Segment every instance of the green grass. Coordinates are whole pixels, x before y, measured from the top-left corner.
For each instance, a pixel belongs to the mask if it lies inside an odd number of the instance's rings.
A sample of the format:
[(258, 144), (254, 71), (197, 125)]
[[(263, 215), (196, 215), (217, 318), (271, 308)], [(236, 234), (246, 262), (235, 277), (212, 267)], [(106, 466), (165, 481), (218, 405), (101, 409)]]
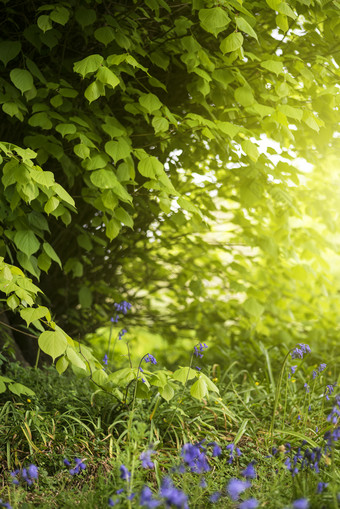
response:
[[(107, 507), (108, 497), (117, 498), (114, 491), (125, 488), (116, 507), (139, 507), (139, 494), (145, 483), (156, 492), (166, 474), (171, 473), (175, 485), (189, 495), (189, 508), (217, 507), (235, 508), (239, 505), (224, 494), (230, 478), (241, 478), (240, 473), (251, 461), (256, 460), (257, 478), (252, 480), (252, 487), (247, 490), (245, 498), (254, 497), (259, 501), (259, 507), (270, 509), (291, 507), (292, 501), (302, 497), (308, 498), (312, 509), (337, 507), (336, 494), (340, 492), (339, 447), (337, 442), (330, 457), (324, 455), (320, 461), (318, 474), (308, 469), (293, 477), (284, 464), (288, 454), (284, 443), (289, 442), (296, 453), (304, 439), (308, 444), (304, 447), (324, 446), (323, 434), (333, 426), (326, 419), (332, 407), (332, 396), (328, 402), (324, 396), (325, 386), (339, 380), (334, 368), (328, 368), (313, 382), (312, 371), (321, 360), (311, 356), (301, 361), (289, 360), (289, 365), (300, 365), (293, 377), (288, 381), (288, 367), (284, 374), (275, 416), (273, 438), (269, 434), (279, 370), (283, 360), (282, 351), (274, 348), (256, 364), (251, 355), (225, 364), (221, 353), (219, 364), (212, 358), (212, 367), (207, 366), (205, 371), (216, 383), (220, 392), (200, 401), (193, 399), (187, 389), (168, 403), (159, 397), (156, 390), (150, 399), (137, 400), (132, 419), (130, 409), (120, 407), (110, 395), (96, 392), (97, 388), (88, 379), (80, 379), (70, 371), (59, 377), (54, 368), (42, 370), (26, 369), (14, 363), (6, 366), (6, 375), (31, 388), (36, 393), (35, 397), (17, 396), (7, 393), (0, 394), (0, 498), (17, 508), (34, 507), (69, 507), (96, 508)], [(170, 473), (180, 465), (180, 450), (184, 443), (194, 443), (202, 440), (218, 442), (224, 453), (218, 458), (210, 458), (211, 471), (204, 473), (207, 488), (199, 487), (201, 476), (192, 472)], [(39, 479), (32, 487), (12, 485), (11, 471), (31, 464), (39, 466)], [(147, 449), (149, 443), (153, 443), (156, 454), (152, 457), (156, 468), (149, 470), (141, 469), (140, 454)], [(86, 463), (86, 470), (72, 477), (62, 460), (66, 457), (71, 461), (76, 456)], [(226, 445), (236, 443), (243, 453), (229, 465)], [(120, 478), (119, 468), (122, 463), (133, 473), (130, 486)], [(320, 481), (330, 483), (323, 493), (315, 494)], [(210, 495), (222, 491), (222, 497), (218, 502), (210, 503)], [(125, 498), (131, 490), (137, 494), (131, 502)], [(272, 444), (280, 450), (274, 457), (270, 456)], [(306, 381), (311, 386), (308, 394), (304, 387)]]

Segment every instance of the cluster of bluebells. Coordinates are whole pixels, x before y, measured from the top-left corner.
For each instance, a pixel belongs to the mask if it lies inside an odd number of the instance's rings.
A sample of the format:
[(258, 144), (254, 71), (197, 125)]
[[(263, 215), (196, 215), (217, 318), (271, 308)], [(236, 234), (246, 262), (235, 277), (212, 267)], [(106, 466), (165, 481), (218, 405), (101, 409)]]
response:
[(152, 448), (149, 448), (148, 450), (142, 453), (141, 452), (140, 459), (142, 463), (142, 467), (145, 469), (150, 469), (154, 468), (154, 464), (152, 460), (151, 461), (151, 456), (156, 453), (155, 452)]
[(111, 322), (116, 323), (117, 323), (119, 319), (119, 314), (117, 313), (123, 313), (121, 314), (126, 315), (129, 310), (130, 310), (132, 306), (131, 303), (126, 302), (128, 301), (123, 300), (123, 301), (119, 303), (115, 303), (114, 306), (117, 314), (116, 314), (115, 318), (111, 318)]
[(240, 449), (238, 448), (233, 444), (228, 444), (226, 447), (226, 448), (229, 453), (228, 463), (231, 464), (232, 464), (235, 458), (235, 454), (237, 456), (241, 456), (242, 454)]
[(66, 457), (63, 461), (64, 465), (68, 467), (70, 467), (69, 472), (72, 476), (80, 473), (87, 468), (84, 462), (79, 458), (74, 458), (74, 465), (72, 468), (71, 465), (71, 464), (67, 458)]
[(320, 373), (326, 369), (327, 365), (325, 363), (321, 363), (316, 370), (313, 370), (312, 375), (313, 379), (315, 379), (319, 374)]
[(147, 363), (149, 362), (153, 364), (157, 364), (157, 362), (154, 356), (152, 356), (149, 352), (144, 358), (145, 362)]
[(199, 343), (199, 345), (198, 349), (196, 345), (194, 348), (194, 355), (197, 357), (202, 358), (203, 356), (202, 352), (209, 347), (205, 344), (207, 343)]
[(327, 417), (327, 421), (333, 423), (331, 424), (336, 425), (338, 423), (340, 415), (340, 393), (338, 393), (335, 397), (333, 407), (330, 414)]
[(311, 352), (311, 351), (310, 347), (307, 344), (299, 343), (298, 346), (291, 351), (291, 358), (293, 359), (298, 358), (302, 359), (305, 353), (306, 354)]
[(21, 481), (29, 486), (31, 486), (37, 479), (38, 481), (38, 468), (36, 465), (32, 464), (27, 468), (19, 469), (14, 470), (16, 471), (11, 472), (12, 480), (13, 484), (18, 485), (19, 485)]
[(325, 394), (324, 395), (327, 401), (329, 401), (329, 396), (333, 393), (334, 389), (337, 385), (337, 382), (334, 383), (326, 386)]

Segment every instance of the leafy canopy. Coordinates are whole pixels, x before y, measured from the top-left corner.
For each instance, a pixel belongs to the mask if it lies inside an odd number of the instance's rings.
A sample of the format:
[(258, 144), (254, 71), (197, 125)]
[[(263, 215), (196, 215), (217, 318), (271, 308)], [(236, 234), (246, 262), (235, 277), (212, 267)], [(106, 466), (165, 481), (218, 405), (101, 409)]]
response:
[[(136, 311), (135, 324), (147, 324), (172, 342), (177, 338), (230, 340), (255, 333), (263, 339), (274, 334), (278, 341), (287, 341), (310, 333), (331, 335), (336, 327), (337, 296), (328, 297), (333, 285), (321, 251), (331, 246), (325, 239), (328, 231), (334, 232), (338, 215), (337, 198), (331, 190), (335, 178), (327, 171), (338, 148), (339, 64), (340, 3), (328, 1), (209, 1), (173, 2), (158, 0), (107, 3), (72, 1), (45, 4), (24, 2), (19, 13), (8, 3), (2, 8), (7, 17), (0, 40), (1, 166), (0, 214), (2, 239), (0, 243), (1, 290), (6, 294), (6, 305), (40, 330), (39, 347), (58, 361), (61, 372), (70, 362), (79, 367), (83, 361), (70, 335), (89, 333), (111, 316), (113, 302), (123, 297), (133, 302)], [(294, 162), (299, 157), (315, 166), (312, 172), (305, 172)], [(56, 317), (59, 327), (52, 322), (50, 312)]]

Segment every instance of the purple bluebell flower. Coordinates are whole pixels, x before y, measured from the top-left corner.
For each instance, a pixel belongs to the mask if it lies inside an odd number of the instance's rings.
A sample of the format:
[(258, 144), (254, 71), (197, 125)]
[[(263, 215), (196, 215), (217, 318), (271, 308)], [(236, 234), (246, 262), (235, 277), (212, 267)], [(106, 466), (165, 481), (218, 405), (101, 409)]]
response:
[(84, 464), (80, 458), (74, 458), (75, 465), (71, 470), (70, 468), (69, 473), (72, 475), (76, 475), (80, 473), (81, 471), (86, 469), (86, 465)]
[(197, 473), (201, 473), (205, 472), (210, 471), (210, 466), (209, 466), (205, 452), (202, 449), (202, 444), (192, 444), (188, 443), (183, 445), (181, 453), (183, 460), (190, 468), (191, 472)]
[(211, 444), (213, 445), (213, 449), (212, 454), (213, 457), (217, 457), (221, 455), (222, 453), (221, 447), (216, 443)]
[(133, 500), (133, 498), (134, 498), (136, 494), (134, 492), (132, 493), (131, 494), (127, 496), (127, 500)]
[(311, 352), (310, 348), (307, 344), (299, 343), (297, 347), (296, 348), (292, 350), (291, 355), (292, 359), (298, 358), (302, 359), (305, 353), (306, 354)]
[(259, 503), (258, 502), (255, 498), (251, 498), (240, 503), (238, 507), (238, 509), (255, 509), (257, 508)]
[(242, 493), (248, 488), (252, 485), (249, 481), (244, 481), (234, 478), (229, 481), (227, 488), (228, 493), (232, 500), (236, 501), (239, 497), (241, 493)]
[(30, 464), (28, 468), (24, 468), (21, 470), (18, 469), (12, 472), (11, 473), (12, 480), (13, 484), (18, 485), (20, 484), (19, 479), (20, 479), (30, 486), (34, 483), (34, 481), (38, 479), (38, 468), (35, 464)]
[(305, 382), (304, 386), (306, 393), (310, 393), (309, 392), (310, 389), (308, 384), (306, 383)]
[(117, 496), (118, 495), (124, 492), (124, 489), (122, 488), (117, 490), (116, 491)]
[(115, 303), (114, 306), (117, 312), (122, 312), (125, 316), (129, 310), (130, 310), (132, 306), (130, 302), (129, 304), (128, 302), (124, 300), (119, 303)]
[(295, 366), (291, 366), (291, 367), (290, 370), (291, 368), (291, 373), (294, 374), (295, 373), (298, 366), (296, 364)]
[(12, 506), (8, 503), (3, 502), (1, 498), (0, 501), (0, 507), (3, 507), (7, 509), (12, 509)]
[(108, 505), (112, 507), (116, 505), (119, 501), (119, 498), (116, 498), (114, 501), (113, 498), (110, 497), (108, 500)]
[(324, 395), (327, 401), (329, 400), (329, 395), (331, 395), (333, 393), (334, 389), (337, 384), (337, 382), (334, 383), (330, 385), (327, 385), (326, 388)]
[(317, 377), (318, 373), (316, 370), (313, 370), (312, 375), (313, 380)]
[(122, 480), (129, 481), (131, 474), (128, 470), (124, 465), (121, 465), (120, 468), (120, 477)]
[(303, 498), (302, 498), (293, 502), (293, 508), (296, 509), (308, 509), (309, 507), (309, 503), (307, 499)]
[(64, 458), (63, 462), (65, 466), (69, 466), (68, 467), (71, 465), (68, 459), (66, 458)]
[(321, 482), (319, 482), (317, 488), (317, 493), (319, 494), (323, 492), (327, 487), (329, 483)]
[(221, 497), (221, 493), (217, 491), (218, 492), (214, 492), (210, 497), (210, 501), (213, 503), (217, 502), (220, 498)]
[(236, 446), (232, 443), (226, 446), (226, 448), (230, 453), (228, 461), (229, 464), (233, 463), (235, 452), (237, 456), (241, 456), (242, 453), (241, 452), (239, 448), (235, 447)]
[(120, 333), (119, 331), (118, 339), (121, 340), (123, 336), (127, 333), (127, 330), (125, 329), (121, 329)]
[(142, 467), (146, 469), (150, 469), (154, 468), (154, 464), (151, 459), (151, 455), (155, 454), (155, 451), (151, 450), (153, 449), (148, 449), (148, 450), (142, 453), (141, 452), (140, 459), (142, 462)]
[(252, 479), (256, 478), (256, 472), (254, 466), (255, 461), (253, 459), (253, 461), (248, 464), (248, 465), (241, 473), (242, 476), (247, 478), (248, 479)]
[(140, 504), (141, 506), (145, 506), (149, 509), (152, 509), (158, 507), (161, 503), (162, 502), (154, 498), (151, 490), (148, 486), (144, 486), (141, 492), (140, 499)]
[(107, 366), (108, 364), (108, 356), (109, 355), (105, 354), (102, 363), (103, 361), (103, 364)]
[(196, 370), (200, 371), (203, 369), (201, 367), (196, 366), (195, 369), (198, 369)]
[(163, 480), (160, 491), (161, 496), (165, 499), (166, 504), (170, 506), (173, 505), (179, 508), (184, 509), (189, 509), (188, 502), (188, 498), (186, 494), (182, 491), (174, 487), (173, 483), (170, 477), (165, 477)]
[(151, 362), (153, 364), (157, 364), (157, 362), (154, 356), (152, 356), (149, 352), (144, 358), (144, 359), (146, 363)]
[(199, 484), (201, 486), (199, 487), (205, 488), (207, 487), (207, 483), (205, 478), (203, 477), (202, 477)]
[(325, 370), (327, 366), (325, 363), (321, 363), (318, 368), (318, 371), (321, 372)]

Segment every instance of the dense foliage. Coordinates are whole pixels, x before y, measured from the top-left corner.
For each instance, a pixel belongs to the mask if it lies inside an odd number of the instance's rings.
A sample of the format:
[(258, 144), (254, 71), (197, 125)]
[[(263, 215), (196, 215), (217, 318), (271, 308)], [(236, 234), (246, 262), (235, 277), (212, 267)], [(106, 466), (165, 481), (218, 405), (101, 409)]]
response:
[[(51, 312), (58, 325), (74, 338), (95, 329), (113, 314), (113, 302), (127, 298), (138, 312), (130, 319), (157, 331), (170, 341), (189, 337), (194, 342), (219, 338), (219, 342), (273, 336), (280, 342), (308, 336), (334, 338), (337, 330), (335, 310), (339, 302), (323, 255), (330, 246), (326, 231), (334, 232), (338, 213), (332, 165), (339, 143), (337, 138), (340, 16), (338, 2), (220, 1), (167, 2), (163, 0), (124, 2), (71, 2), (64, 3), (23, 2), (18, 9), (13, 1), (2, 6), (3, 24), (0, 46), (2, 176), (1, 181), (1, 288), (7, 295), (3, 303), (41, 331), (39, 346), (54, 358), (63, 353), (71, 340), (51, 321)], [(314, 165), (313, 171), (302, 171), (295, 161), (299, 157)]]

